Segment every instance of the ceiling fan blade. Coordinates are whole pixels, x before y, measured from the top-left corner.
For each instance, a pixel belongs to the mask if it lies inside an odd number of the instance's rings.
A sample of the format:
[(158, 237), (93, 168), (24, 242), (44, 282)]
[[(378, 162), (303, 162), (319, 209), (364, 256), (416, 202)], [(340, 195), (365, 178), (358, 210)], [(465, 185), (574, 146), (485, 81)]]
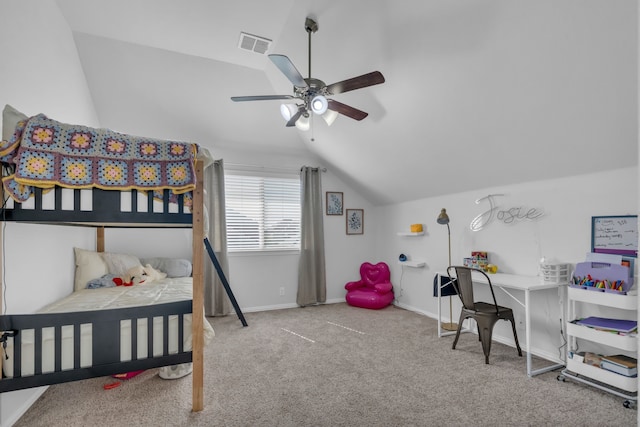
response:
[(328, 85), (326, 89), (329, 94), (333, 95), (350, 91), (374, 85), (384, 83), (385, 81), (384, 76), (378, 70), (370, 73)]
[(362, 120), (368, 116), (368, 113), (362, 111), (350, 106), (339, 102), (334, 100), (328, 100), (328, 109), (332, 110), (349, 117), (358, 121)]
[(262, 96), (237, 96), (231, 97), (231, 100), (235, 102), (247, 101), (270, 100), (276, 100), (293, 99), (294, 97), (290, 95), (264, 95)]
[(272, 61), (288, 79), (292, 82), (294, 86), (304, 88), (308, 87), (308, 86), (302, 75), (300, 73), (295, 66), (287, 56), (278, 54), (270, 54), (269, 57)]
[(291, 119), (287, 122), (286, 127), (291, 127), (295, 126), (296, 122), (300, 117), (303, 114), (304, 110), (305, 109), (301, 108), (291, 117)]

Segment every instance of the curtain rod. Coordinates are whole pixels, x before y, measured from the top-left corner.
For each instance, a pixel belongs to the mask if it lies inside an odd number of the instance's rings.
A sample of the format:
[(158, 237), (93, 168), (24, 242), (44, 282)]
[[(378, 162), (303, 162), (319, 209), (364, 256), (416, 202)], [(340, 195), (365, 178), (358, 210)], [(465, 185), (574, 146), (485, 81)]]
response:
[[(233, 163), (225, 163), (223, 164), (233, 167), (239, 167), (268, 170), (276, 171), (291, 172), (299, 172), (301, 169), (289, 168), (275, 167), (256, 165), (247, 164)], [(319, 169), (323, 172), (327, 172), (327, 168), (323, 167)]]

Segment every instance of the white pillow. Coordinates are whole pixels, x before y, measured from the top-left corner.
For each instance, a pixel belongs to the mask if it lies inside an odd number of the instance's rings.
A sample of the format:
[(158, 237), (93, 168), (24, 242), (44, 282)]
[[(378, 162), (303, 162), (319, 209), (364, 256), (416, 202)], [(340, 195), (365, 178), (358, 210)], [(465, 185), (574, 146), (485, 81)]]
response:
[(155, 257), (157, 258), (144, 258), (139, 261), (144, 265), (148, 264), (155, 269), (160, 271), (166, 273), (168, 278), (185, 277), (190, 277), (192, 273), (192, 265), (190, 261), (186, 259)]
[(2, 120), (2, 140), (9, 141), (14, 132), (16, 126), (19, 121), (24, 120), (29, 117), (7, 104), (3, 109)]
[(102, 253), (78, 248), (74, 248), (76, 266), (74, 282), (74, 290), (78, 290), (85, 289), (89, 281), (98, 279), (107, 274), (112, 274), (116, 276), (124, 276), (128, 269), (135, 266), (141, 266), (140, 259), (133, 255), (106, 252)]
[(101, 254), (103, 259), (107, 266), (108, 273), (118, 276), (124, 276), (125, 274), (130, 268), (138, 266), (142, 266), (139, 258), (133, 255), (114, 253), (105, 252)]
[(85, 289), (90, 280), (98, 279), (108, 273), (108, 268), (100, 253), (93, 251), (86, 250), (78, 248), (74, 248), (75, 260), (76, 269), (75, 267), (74, 289), (75, 291)]

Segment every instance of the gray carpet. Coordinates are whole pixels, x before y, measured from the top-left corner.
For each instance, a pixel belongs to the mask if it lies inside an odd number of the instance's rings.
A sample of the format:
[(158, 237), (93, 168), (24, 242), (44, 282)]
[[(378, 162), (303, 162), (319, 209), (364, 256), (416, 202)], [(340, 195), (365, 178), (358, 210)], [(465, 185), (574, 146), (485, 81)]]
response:
[[(171, 381), (159, 379), (156, 370), (149, 370), (111, 390), (101, 388), (111, 379), (100, 378), (52, 386), (19, 421), (16, 426), (292, 426), (557, 426), (636, 426), (637, 410), (623, 408), (621, 398), (575, 382), (559, 382), (555, 371), (527, 379), (525, 358), (518, 357), (515, 348), (493, 343), (490, 365), (485, 365), (481, 347), (476, 335), (463, 334), (456, 350), (451, 350), (452, 337), (438, 338), (434, 319), (392, 306), (378, 311), (355, 308), (343, 303), (311, 307), (244, 314), (250, 326), (243, 328), (236, 315), (210, 319), (217, 336), (205, 352), (205, 410), (197, 413), (191, 413), (191, 376)], [(535, 359), (535, 368), (549, 363)]]

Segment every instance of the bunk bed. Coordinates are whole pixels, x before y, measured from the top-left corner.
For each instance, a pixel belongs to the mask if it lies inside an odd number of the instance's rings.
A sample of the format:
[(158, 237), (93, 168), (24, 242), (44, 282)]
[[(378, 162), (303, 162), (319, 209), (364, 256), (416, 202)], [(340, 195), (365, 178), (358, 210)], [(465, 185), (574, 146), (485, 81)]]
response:
[[(69, 312), (53, 309), (33, 314), (9, 314), (0, 316), (0, 327), (4, 366), (0, 387), (2, 392), (192, 362), (192, 411), (200, 411), (204, 408), (203, 355), (206, 328), (210, 328), (204, 314), (203, 263), (205, 228), (203, 197), (203, 163), (196, 145), (129, 136), (104, 129), (97, 129), (60, 123), (39, 115), (9, 123), (6, 106), (3, 116), (3, 140), (0, 149), (0, 159), (3, 163), (3, 191), (10, 195), (3, 194), (2, 221), (68, 225), (96, 228), (96, 253), (105, 252), (105, 230), (112, 227), (192, 228), (192, 269), (190, 297), (165, 302), (160, 298), (154, 303), (103, 309), (94, 307), (86, 310)], [(121, 166), (125, 176), (110, 175), (108, 180), (100, 179), (109, 165)], [(155, 181), (141, 173), (141, 168), (162, 172)], [(75, 177), (59, 171), (71, 162)], [(83, 167), (94, 175), (88, 179), (75, 172)], [(170, 170), (180, 172), (168, 177)], [(88, 294), (97, 290), (81, 290)]]

